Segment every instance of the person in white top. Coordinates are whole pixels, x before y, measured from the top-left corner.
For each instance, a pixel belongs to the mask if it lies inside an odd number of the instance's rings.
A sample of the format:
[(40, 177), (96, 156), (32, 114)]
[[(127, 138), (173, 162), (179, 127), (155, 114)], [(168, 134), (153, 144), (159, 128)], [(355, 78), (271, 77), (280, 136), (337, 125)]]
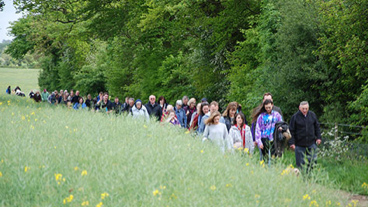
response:
[(229, 137), (227, 129), (225, 124), (221, 123), (220, 124), (220, 120), (221, 114), (217, 111), (213, 113), (212, 112), (210, 117), (205, 121), (206, 126), (203, 135), (203, 141), (209, 140), (210, 141), (216, 144), (220, 147), (224, 153), (225, 149), (232, 150), (232, 142), (230, 137)]

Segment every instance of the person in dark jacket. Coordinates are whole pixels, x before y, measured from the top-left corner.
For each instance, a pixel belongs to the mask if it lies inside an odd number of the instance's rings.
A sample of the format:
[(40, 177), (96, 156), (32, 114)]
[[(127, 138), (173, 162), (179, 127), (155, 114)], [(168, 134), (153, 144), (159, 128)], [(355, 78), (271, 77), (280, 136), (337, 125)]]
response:
[(309, 106), (308, 102), (304, 101), (299, 104), (299, 111), (292, 116), (289, 127), (292, 136), (289, 143), (291, 149), (295, 150), (296, 164), (298, 168), (302, 169), (305, 164), (304, 157), (307, 156), (308, 161), (308, 165), (306, 170), (307, 174), (313, 167), (313, 166), (317, 161), (317, 147), (321, 142), (321, 138), (320, 125), (318, 121), (317, 117), (315, 113), (309, 110)]
[(35, 102), (41, 102), (42, 100), (42, 98), (39, 91), (38, 90), (35, 94), (33, 100), (34, 98)]
[(76, 91), (75, 95), (71, 98), (71, 102), (73, 106), (75, 103), (79, 103), (79, 99), (80, 95), (79, 97), (80, 92), (78, 91)]
[(127, 114), (131, 113), (132, 109), (135, 104), (135, 102), (134, 98), (129, 98), (128, 104), (126, 106), (123, 110), (123, 112), (127, 112), (125, 113)]
[(115, 97), (114, 102), (112, 104), (112, 110), (114, 110), (116, 114), (120, 114), (121, 112), (121, 106), (122, 104), (120, 102), (118, 97)]
[(87, 98), (85, 102), (86, 106), (90, 109), (93, 108), (94, 103), (92, 99), (91, 94), (89, 94), (88, 93)]
[(152, 94), (149, 98), (149, 101), (145, 106), (150, 116), (155, 116), (158, 122), (159, 121), (160, 121), (162, 114), (162, 110), (161, 106), (157, 103), (156, 102), (156, 97), (153, 95)]
[[(230, 129), (234, 122), (235, 114), (237, 113), (237, 109), (238, 105), (237, 102), (233, 102), (229, 103), (226, 109), (222, 115), (224, 117), (226, 128), (227, 126), (228, 133)], [(246, 124), (245, 122), (244, 124)]]

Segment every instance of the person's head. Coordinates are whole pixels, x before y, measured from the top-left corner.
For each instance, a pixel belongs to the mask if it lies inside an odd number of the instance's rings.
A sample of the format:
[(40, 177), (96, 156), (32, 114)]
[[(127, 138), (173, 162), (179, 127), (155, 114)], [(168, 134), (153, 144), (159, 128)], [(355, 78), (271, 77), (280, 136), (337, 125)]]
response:
[(211, 115), (205, 122), (206, 125), (210, 125), (212, 124), (217, 125), (219, 122), (221, 115), (217, 110), (216, 112), (212, 113), (211, 111)]
[(302, 101), (299, 106), (299, 110), (301, 111), (304, 116), (306, 116), (309, 110), (309, 103), (306, 101)]
[(162, 106), (164, 106), (166, 102), (166, 99), (162, 96), (160, 96), (158, 100), (158, 103)]
[(64, 93), (68, 93), (68, 91), (66, 90), (64, 90)]
[[(257, 120), (259, 115), (264, 112), (271, 113), (272, 111), (273, 105), (273, 101), (269, 99), (267, 99), (262, 103), (261, 107), (258, 107), (253, 111), (252, 116), (252, 122), (258, 121)], [(268, 111), (266, 109), (267, 107)], [(270, 107), (271, 105), (271, 109)]]
[(183, 104), (182, 100), (177, 100), (176, 102), (176, 106), (177, 110), (180, 110), (181, 109)]
[(79, 100), (78, 100), (81, 105), (82, 103), (83, 105), (84, 101), (83, 97), (79, 97)]
[(64, 98), (67, 99), (69, 95), (69, 93), (67, 92), (65, 93), (64, 94)]
[(55, 95), (58, 95), (58, 91), (56, 90), (54, 91)]
[(64, 93), (63, 90), (60, 90), (60, 94), (63, 94)]
[(128, 105), (129, 101), (129, 97), (125, 97), (125, 103), (127, 103)]
[(201, 103), (198, 103), (196, 107), (197, 111), (197, 113), (199, 113), (201, 109)]
[(77, 89), (76, 94), (76, 96), (79, 96), (80, 93)]
[(210, 109), (211, 113), (216, 112), (218, 111), (219, 107), (217, 102), (216, 101), (212, 101), (210, 105)]
[(174, 109), (173, 105), (168, 105), (166, 109), (166, 111), (173, 110), (174, 110)]
[(199, 111), (199, 115), (203, 116), (204, 115), (208, 113), (209, 111), (209, 103), (208, 102), (204, 102), (202, 103), (201, 104), (201, 110)]
[(189, 100), (188, 96), (183, 96), (182, 100), (183, 104), (183, 105), (187, 105), (188, 104), (188, 100)]
[(107, 102), (108, 100), (108, 96), (109, 98), (108, 94), (104, 94), (103, 98), (104, 102)]
[(208, 102), (207, 99), (208, 98), (202, 98), (201, 100), (202, 104), (204, 102)]
[(103, 92), (99, 92), (99, 96), (102, 97), (103, 96)]
[(229, 103), (226, 109), (223, 114), (224, 117), (234, 117), (237, 111), (237, 104), (238, 106), (237, 102), (233, 102)]
[(40, 92), (38, 91), (35, 92), (37, 93), (35, 94), (40, 95)]
[(74, 91), (72, 89), (70, 92), (70, 96), (74, 97), (72, 96), (74, 96)]
[(119, 102), (119, 98), (117, 97), (115, 97), (114, 102), (117, 103)]
[(140, 99), (137, 99), (135, 103), (135, 107), (138, 109), (141, 109), (142, 107), (142, 103)]
[(150, 95), (149, 98), (150, 105), (151, 103), (152, 105), (155, 104), (156, 100), (156, 97), (154, 95)]
[(189, 109), (190, 108), (192, 109), (195, 108), (196, 104), (196, 99), (195, 98), (191, 98), (188, 102)]
[(265, 102), (265, 100), (270, 99), (272, 102), (273, 100), (273, 98), (271, 93), (269, 92), (265, 92), (267, 93), (264, 93), (263, 97), (263, 101), (261, 102)]
[(92, 96), (91, 98), (91, 94), (88, 94), (87, 97), (87, 99), (91, 100)]
[(44, 89), (43, 92), (46, 92), (48, 90)]
[(174, 118), (176, 115), (174, 110), (172, 109), (168, 110), (167, 109), (168, 116)]
[(135, 102), (134, 103), (134, 98), (129, 98), (129, 104), (131, 108), (133, 106)]
[(266, 113), (271, 114), (273, 106), (273, 101), (269, 99), (266, 99), (263, 104), (263, 108), (264, 112), (268, 112)]
[(242, 128), (244, 126), (245, 122), (245, 116), (244, 114), (240, 112), (241, 113), (237, 113), (235, 116), (235, 120), (234, 118), (233, 125), (235, 125), (236, 123), (237, 126)]

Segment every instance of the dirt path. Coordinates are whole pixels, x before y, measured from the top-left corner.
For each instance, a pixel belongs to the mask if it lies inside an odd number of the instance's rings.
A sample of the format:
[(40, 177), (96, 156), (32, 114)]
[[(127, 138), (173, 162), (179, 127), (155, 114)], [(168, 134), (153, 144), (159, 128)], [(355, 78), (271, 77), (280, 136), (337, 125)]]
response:
[(363, 207), (368, 207), (368, 196), (360, 195), (355, 195), (345, 191), (341, 191), (341, 190), (339, 191), (342, 195), (347, 197), (351, 203), (354, 201), (358, 201), (356, 206)]

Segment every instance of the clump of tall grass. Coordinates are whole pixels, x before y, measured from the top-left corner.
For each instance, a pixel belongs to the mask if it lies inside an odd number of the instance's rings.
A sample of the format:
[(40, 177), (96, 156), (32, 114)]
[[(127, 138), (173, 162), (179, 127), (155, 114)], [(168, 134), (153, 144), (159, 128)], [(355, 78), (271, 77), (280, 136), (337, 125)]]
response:
[(346, 198), (336, 195), (333, 191), (285, 171), (282, 165), (275, 164), (268, 167), (255, 158), (236, 152), (224, 154), (215, 146), (210, 143), (204, 143), (180, 129), (154, 122), (150, 123), (140, 122), (129, 117), (102, 114), (85, 111), (77, 111), (60, 107), (52, 107), (27, 101), (18, 97), (0, 96), (0, 129), (1, 133), (0, 162), (0, 206), (60, 206), (64, 205), (77, 206), (201, 206), (318, 206), (346, 204)]

